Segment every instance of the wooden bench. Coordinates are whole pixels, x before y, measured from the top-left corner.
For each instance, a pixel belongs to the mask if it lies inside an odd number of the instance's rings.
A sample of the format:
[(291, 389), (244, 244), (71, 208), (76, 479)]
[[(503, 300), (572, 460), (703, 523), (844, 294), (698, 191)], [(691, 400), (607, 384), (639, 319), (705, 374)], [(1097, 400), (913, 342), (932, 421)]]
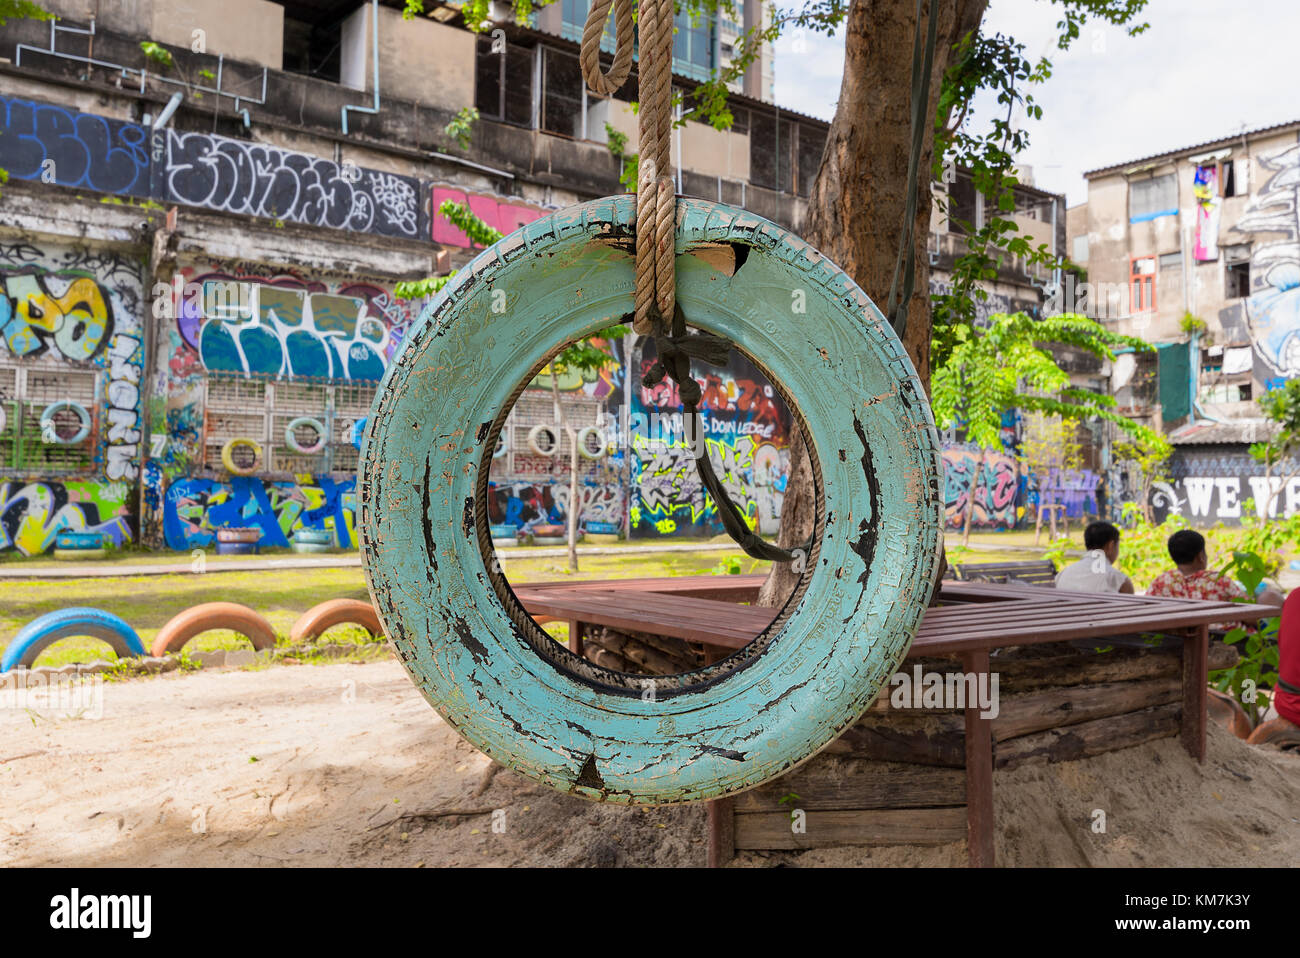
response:
[(1054, 586), (1057, 572), (1051, 559), (991, 563), (959, 564), (954, 565), (959, 581), (982, 582), (1001, 582), (1020, 583), (1028, 585)]
[[(1222, 619), (1275, 614), (1271, 607), (1133, 595), (1059, 592), (1021, 584), (943, 582), (936, 605), (928, 609), (906, 658), (958, 656), (963, 673), (987, 682), (993, 649), (1156, 632), (1181, 640), (1181, 679), (1174, 694), (1182, 703), (1167, 717), (1190, 755), (1199, 762), (1205, 760), (1209, 657), (1208, 624)], [(750, 641), (773, 622), (775, 609), (737, 604), (755, 599), (764, 575), (521, 584), (513, 590), (528, 612), (571, 622), (571, 648), (580, 653), (582, 631), (591, 626), (652, 633), (702, 643), (720, 658)], [(993, 864), (994, 832), (993, 808), (994, 722), (973, 702), (962, 710), (965, 817), (970, 865), (983, 868)], [(733, 799), (725, 798), (709, 802), (710, 864), (723, 864), (734, 852)], [(937, 809), (946, 823), (956, 809)], [(857, 727), (852, 725), (841, 739), (851, 738)]]

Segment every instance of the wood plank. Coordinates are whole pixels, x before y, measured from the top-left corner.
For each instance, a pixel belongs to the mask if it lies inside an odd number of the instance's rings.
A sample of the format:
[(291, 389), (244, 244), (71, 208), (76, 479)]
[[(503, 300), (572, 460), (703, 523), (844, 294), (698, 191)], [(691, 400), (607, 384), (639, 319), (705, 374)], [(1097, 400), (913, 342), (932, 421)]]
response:
[(1152, 708), (1045, 731), (1010, 739), (995, 746), (995, 768), (1010, 769), (1031, 761), (1059, 762), (1076, 760), (1179, 734), (1182, 703), (1172, 703)]
[(1170, 676), (1148, 680), (1045, 689), (1018, 695), (1000, 695), (1000, 712), (992, 724), (994, 739), (1000, 742), (1047, 729), (1065, 727), (1096, 719), (1138, 711), (1148, 707), (1182, 701), (1182, 683), (1179, 677)]
[(707, 867), (716, 868), (725, 866), (734, 856), (736, 848), (735, 841), (735, 827), (732, 797), (726, 797), (706, 802), (708, 830)]
[(1208, 626), (1203, 625), (1184, 642), (1182, 649), (1182, 697), (1181, 727), (1180, 732), (1184, 746), (1190, 755), (1200, 763), (1204, 762), (1206, 755), (1207, 718), (1208, 706)]
[(938, 722), (933, 728), (917, 723), (901, 726), (893, 722), (878, 722), (873, 724), (855, 723), (823, 750), (825, 754), (923, 765), (962, 768), (965, 764), (964, 738), (959, 719), (950, 728)]
[[(839, 758), (825, 755), (816, 758), (792, 772), (757, 788), (738, 794), (734, 799), (736, 812), (788, 812), (794, 806), (810, 811), (958, 806), (965, 804), (965, 775), (960, 769), (922, 766), (901, 763)], [(798, 799), (782, 805), (780, 799), (792, 794)]]
[[(966, 777), (968, 861), (971, 867), (981, 868), (994, 866), (993, 756), (992, 721), (981, 714), (978, 706), (968, 705), (964, 711), (965, 773)], [(967, 674), (983, 675), (989, 672), (989, 657), (987, 649), (968, 653), (963, 658), (963, 667)]]
[(882, 845), (935, 845), (961, 841), (965, 836), (965, 810), (959, 806), (946, 808), (809, 811), (806, 816), (806, 832), (802, 834), (792, 832), (789, 812), (738, 813), (734, 816), (735, 848), (740, 849), (792, 850), (845, 845), (863, 846)]

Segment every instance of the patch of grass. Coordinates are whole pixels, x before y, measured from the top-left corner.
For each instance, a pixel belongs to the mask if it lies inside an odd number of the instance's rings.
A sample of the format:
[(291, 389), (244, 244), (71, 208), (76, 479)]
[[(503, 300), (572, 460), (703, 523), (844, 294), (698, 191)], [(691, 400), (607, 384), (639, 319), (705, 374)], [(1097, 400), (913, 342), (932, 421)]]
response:
[[(184, 570), (173, 574), (53, 580), (30, 579), (0, 580), (0, 648), (23, 626), (43, 614), (72, 606), (90, 606), (118, 615), (135, 628), (147, 650), (164, 623), (192, 606), (217, 600), (246, 604), (267, 618), (284, 646), (295, 621), (304, 611), (325, 600), (337, 598), (370, 599), (361, 569), (282, 569), (196, 574), (189, 572), (189, 556), (177, 556), (177, 564)], [(581, 571), (571, 579), (607, 579), (708, 574), (725, 552), (693, 550), (680, 552), (638, 553), (586, 556), (580, 559)], [(507, 577), (514, 583), (570, 578), (561, 560), (502, 550), (499, 554)], [(53, 643), (35, 663), (44, 667), (116, 658), (107, 644), (91, 638), (68, 638)], [(248, 639), (228, 630), (215, 630), (198, 635), (186, 648), (195, 652), (249, 648)], [(316, 641), (325, 644), (351, 643), (361, 647), (376, 645), (362, 627), (347, 624), (333, 627)], [(568, 642), (568, 625), (562, 622), (549, 624), (546, 630), (559, 641)], [(761, 571), (766, 566), (746, 559), (744, 571)], [(163, 556), (143, 556), (141, 561), (155, 561)]]

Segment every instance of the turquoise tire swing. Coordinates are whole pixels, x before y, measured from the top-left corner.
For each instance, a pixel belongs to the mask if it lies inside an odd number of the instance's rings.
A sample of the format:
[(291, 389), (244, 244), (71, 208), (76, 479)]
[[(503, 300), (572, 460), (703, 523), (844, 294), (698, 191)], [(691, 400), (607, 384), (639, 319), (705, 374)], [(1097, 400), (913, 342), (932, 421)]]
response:
[(631, 195), (591, 201), (537, 220), (485, 250), (453, 279), (413, 326), (382, 382), (362, 443), (360, 535), (370, 593), (402, 663), (429, 702), (470, 744), (508, 767), (562, 792), (625, 804), (662, 804), (715, 798), (754, 786), (788, 770), (826, 745), (865, 711), (906, 654), (937, 580), (942, 519), (939, 447), (929, 406), (905, 349), (880, 311), (846, 274), (795, 235), (747, 211), (690, 198), (676, 200), (676, 299), (692, 327), (727, 338), (764, 372), (800, 421), (813, 465), (817, 516), (810, 552), (799, 559), (800, 584), (768, 630), (726, 660), (677, 677), (632, 675), (606, 670), (572, 653), (541, 630), (521, 608), (495, 562), (486, 507), (487, 478), (498, 436), (516, 396), (560, 346), (621, 321), (633, 312), (635, 209)]

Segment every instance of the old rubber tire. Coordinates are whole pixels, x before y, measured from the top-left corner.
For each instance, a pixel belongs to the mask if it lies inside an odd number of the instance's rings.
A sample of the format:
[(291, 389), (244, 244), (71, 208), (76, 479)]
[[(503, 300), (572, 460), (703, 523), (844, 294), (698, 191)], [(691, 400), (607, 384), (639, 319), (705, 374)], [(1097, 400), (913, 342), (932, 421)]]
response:
[(70, 607), (43, 615), (24, 626), (5, 647), (0, 663), (0, 672), (6, 672), (19, 665), (30, 668), (45, 649), (61, 638), (84, 636), (101, 639), (111, 646), (119, 658), (143, 656), (145, 651), (142, 642), (133, 628), (118, 616), (98, 609), (82, 607)]
[(292, 643), (301, 643), (314, 640), (333, 626), (345, 623), (357, 624), (363, 627), (373, 636), (382, 633), (382, 627), (371, 603), (359, 600), (342, 598), (322, 602), (301, 615), (291, 629), (290, 638)]
[[(59, 400), (46, 406), (40, 417), (40, 428), (43, 441), (49, 444), (65, 445), (69, 446), (79, 444), (88, 437), (92, 424), (92, 418), (89, 412), (80, 404), (70, 400)], [(71, 437), (60, 436), (54, 426), (54, 414), (67, 409), (79, 418), (79, 430)]]
[(749, 212), (698, 200), (678, 200), (677, 298), (692, 324), (730, 338), (794, 402), (813, 446), (818, 531), (800, 586), (767, 632), (726, 660), (682, 676), (634, 676), (608, 671), (569, 652), (526, 618), (507, 586), (495, 587), (485, 509), (491, 452), (514, 397), (559, 346), (626, 319), (633, 308), (632, 196), (577, 205), (530, 224), (481, 253), (427, 306), (385, 374), (363, 444), (360, 529), (368, 584), (386, 633), (425, 697), (468, 741), (494, 759), (558, 790), (598, 800), (654, 804), (707, 799), (751, 787), (788, 770), (827, 744), (863, 713), (906, 653), (937, 578), (942, 515), (939, 450), (932, 417), (911, 363), (878, 309), (845, 274), (794, 235)]
[(194, 637), (206, 631), (220, 629), (235, 631), (247, 637), (258, 651), (273, 648), (275, 643), (274, 629), (266, 619), (254, 610), (244, 605), (230, 602), (211, 602), (192, 607), (174, 616), (156, 634), (150, 654), (157, 657), (180, 651)]
[[(303, 416), (291, 420), (286, 426), (284, 432), (284, 438), (287, 447), (294, 452), (305, 455), (315, 455), (323, 452), (327, 442), (328, 434), (323, 423), (312, 417)], [(301, 426), (310, 426), (317, 433), (317, 442), (311, 446), (303, 446), (296, 436), (296, 429)]]
[[(260, 444), (253, 439), (240, 437), (229, 440), (222, 448), (221, 457), (222, 464), (231, 475), (240, 476), (251, 476), (256, 472), (262, 458), (262, 450)], [(247, 466), (239, 466), (233, 458), (234, 450), (241, 446), (251, 448), (253, 452), (253, 462)]]

